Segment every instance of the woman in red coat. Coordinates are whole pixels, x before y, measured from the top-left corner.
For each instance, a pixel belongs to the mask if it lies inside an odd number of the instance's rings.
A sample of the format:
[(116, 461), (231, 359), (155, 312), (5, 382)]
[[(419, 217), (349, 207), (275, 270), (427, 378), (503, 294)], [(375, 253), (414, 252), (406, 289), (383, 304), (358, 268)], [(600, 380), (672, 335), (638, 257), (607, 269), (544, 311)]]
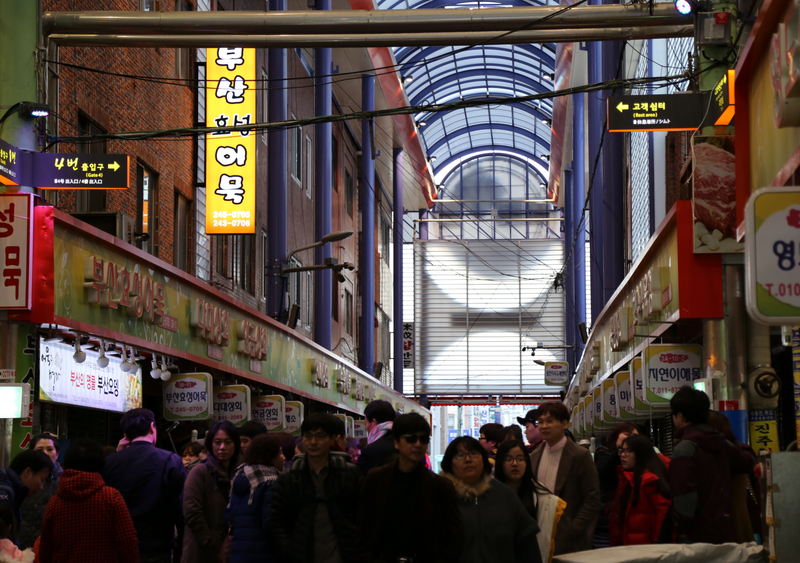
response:
[(670, 541), (671, 507), (671, 496), (667, 468), (661, 458), (655, 451), (648, 439), (642, 436), (633, 435), (625, 440), (619, 450), (622, 465), (619, 469), (619, 482), (610, 517), (609, 528), (611, 546), (652, 544)]

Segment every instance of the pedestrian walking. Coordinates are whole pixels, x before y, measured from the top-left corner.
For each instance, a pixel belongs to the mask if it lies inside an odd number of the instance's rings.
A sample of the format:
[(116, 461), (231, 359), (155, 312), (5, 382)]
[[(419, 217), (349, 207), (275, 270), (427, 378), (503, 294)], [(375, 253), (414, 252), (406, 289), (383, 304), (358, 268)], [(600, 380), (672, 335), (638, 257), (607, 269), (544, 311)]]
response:
[(106, 485), (101, 475), (106, 461), (102, 446), (93, 440), (83, 438), (72, 442), (64, 457), (64, 472), (56, 495), (47, 506), (43, 520), (39, 551), (39, 563), (136, 563), (140, 561), (136, 532), (125, 501), (117, 490)]
[(402, 561), (410, 563), (456, 563), (459, 559), (462, 542), (461, 524), (454, 487), (448, 480), (433, 473), (424, 466), (424, 458), (430, 442), (431, 429), (426, 419), (415, 412), (399, 416), (394, 421), (392, 433), (399, 458), (395, 462), (371, 471), (365, 479), (360, 498), (358, 517), (358, 540), (367, 563), (396, 563)]
[(671, 492), (669, 486), (668, 469), (656, 453), (648, 438), (637, 435), (631, 435), (621, 443), (619, 451), (621, 462), (618, 472), (618, 486), (610, 513), (609, 530), (610, 546), (633, 545), (643, 545), (657, 543), (671, 543), (672, 538), (671, 505)]
[(0, 469), (0, 509), (7, 506), (13, 516), (13, 524), (5, 537), (17, 546), (19, 541), (19, 532), (22, 519), (21, 512), (21, 506), (26, 498), (34, 495), (42, 489), (53, 468), (53, 462), (44, 452), (36, 450), (25, 450), (16, 456), (11, 462), (10, 467)]
[(154, 413), (147, 409), (131, 409), (122, 416), (120, 424), (123, 435), (116, 452), (107, 457), (102, 476), (106, 484), (118, 490), (124, 499), (136, 530), (141, 563), (170, 563), (175, 543), (175, 528), (182, 523), (181, 506), (181, 497), (186, 476), (184, 465), (178, 455), (156, 447), (157, 433)]
[(238, 465), (241, 454), (240, 440), (235, 426), (230, 421), (224, 420), (213, 424), (206, 434), (205, 447), (209, 454), (206, 460), (193, 468), (186, 480), (183, 499), (183, 512), (185, 524), (181, 563), (216, 563), (225, 537), (224, 514), (229, 499), (231, 484), (231, 476)]
[(461, 519), (463, 538), (459, 563), (507, 563), (511, 562), (540, 563), (542, 559), (537, 539), (539, 529), (534, 519), (530, 516), (513, 490), (491, 476), (492, 467), (486, 450), (480, 442), (469, 436), (462, 436), (452, 441), (446, 449), (442, 463), (442, 475), (453, 483), (458, 499), (458, 506)]
[(600, 506), (598, 510), (598, 517), (593, 540), (593, 547), (598, 548), (609, 547), (609, 520), (611, 509), (619, 483), (618, 469), (621, 465), (621, 460), (618, 452), (624, 440), (632, 435), (638, 435), (638, 427), (632, 423), (624, 422), (616, 425), (601, 444), (595, 450), (594, 461), (598, 472), (600, 492)]
[(231, 539), (229, 563), (267, 563), (280, 560), (273, 537), (272, 520), (272, 496), (279, 473), (283, 471), (285, 459), (279, 439), (275, 435), (261, 434), (252, 439), (243, 457), (243, 463), (236, 471), (232, 479), (231, 496), (226, 510)]
[(382, 466), (393, 460), (396, 453), (394, 442), (391, 432), (393, 422), (396, 417), (395, 410), (389, 401), (376, 400), (369, 403), (365, 409), (366, 428), (368, 435), (367, 441), (368, 445), (362, 449), (357, 462), (358, 467), (365, 476), (373, 468)]
[(347, 456), (331, 452), (333, 437), (343, 432), (344, 422), (331, 414), (311, 414), (301, 424), (304, 454), (295, 456), (290, 469), (278, 478), (272, 501), (274, 534), (282, 561), (302, 563), (322, 562), (329, 563), (360, 563), (362, 559), (356, 543), (356, 523), (358, 499), (362, 478), (359, 469), (347, 461)]
[(525, 429), (525, 436), (528, 442), (527, 452), (530, 453), (535, 449), (544, 443), (538, 428), (538, 409), (533, 409), (528, 411), (524, 417), (517, 417), (517, 420), (521, 426)]
[(43, 452), (53, 461), (53, 468), (40, 491), (24, 500), (21, 508), (22, 520), (19, 535), (19, 543), (21, 549), (31, 548), (41, 533), (41, 523), (49, 500), (55, 495), (63, 469), (58, 462), (59, 452), (59, 445), (56, 437), (48, 433), (44, 433), (33, 436), (29, 444), (29, 449)]

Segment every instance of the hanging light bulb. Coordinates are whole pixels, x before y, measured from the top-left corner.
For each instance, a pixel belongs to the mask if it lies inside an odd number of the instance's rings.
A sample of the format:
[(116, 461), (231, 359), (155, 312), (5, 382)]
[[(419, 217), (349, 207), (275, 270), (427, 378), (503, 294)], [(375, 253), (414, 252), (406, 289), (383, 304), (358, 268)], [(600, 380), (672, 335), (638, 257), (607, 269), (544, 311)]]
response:
[(81, 350), (80, 343), (80, 336), (78, 335), (75, 341), (75, 352), (73, 358), (76, 363), (83, 363), (86, 359), (86, 353)]
[(107, 367), (109, 363), (109, 359), (105, 355), (105, 342), (101, 339), (101, 344), (97, 364), (99, 368), (103, 369)]
[(167, 369), (165, 356), (162, 356), (161, 369), (161, 378), (164, 382), (169, 380), (171, 376), (171, 372)]
[(151, 364), (152, 368), (150, 372), (151, 377), (154, 379), (160, 379), (161, 375), (161, 371), (158, 367), (158, 365), (155, 354), (151, 360)]
[(126, 373), (133, 369), (133, 365), (126, 356), (127, 350), (125, 344), (122, 347), (122, 362), (120, 365), (120, 370)]

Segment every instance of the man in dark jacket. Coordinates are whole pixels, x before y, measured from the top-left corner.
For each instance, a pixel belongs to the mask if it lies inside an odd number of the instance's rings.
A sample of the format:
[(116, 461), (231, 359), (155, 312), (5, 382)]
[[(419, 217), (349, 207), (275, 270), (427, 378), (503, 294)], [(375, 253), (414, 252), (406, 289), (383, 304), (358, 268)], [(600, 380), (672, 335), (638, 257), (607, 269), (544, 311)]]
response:
[(711, 402), (706, 394), (685, 385), (672, 397), (670, 404), (676, 436), (680, 441), (675, 447), (669, 468), (670, 486), (673, 496), (676, 535), (679, 543), (704, 543), (719, 544), (736, 541), (735, 528), (732, 512), (731, 473), (748, 473), (753, 469), (756, 460), (753, 451), (747, 446), (735, 445), (727, 441), (724, 436), (707, 425)]
[(365, 409), (366, 429), (368, 433), (368, 444), (362, 451), (356, 464), (365, 476), (371, 469), (385, 465), (394, 459), (396, 452), (391, 431), (396, 412), (389, 402), (381, 400), (376, 400), (369, 403)]
[(45, 481), (48, 477), (53, 467), (53, 462), (44, 452), (33, 450), (25, 450), (15, 457), (8, 468), (0, 469), (0, 505), (8, 505), (15, 520), (12, 526), (8, 539), (16, 544), (18, 540), (18, 535), (21, 522), (21, 507), (24, 500), (42, 490)]
[(402, 558), (417, 563), (454, 563), (458, 561), (462, 542), (462, 533), (455, 491), (451, 482), (429, 471), (422, 462), (429, 444), (431, 429), (426, 419), (415, 412), (397, 417), (394, 422), (392, 432), (394, 443), (399, 455), (397, 462), (372, 470), (365, 480), (359, 505), (357, 529), (360, 549), (365, 554), (365, 563), (392, 563)]
[(175, 454), (156, 447), (157, 435), (154, 413), (146, 409), (134, 409), (122, 415), (121, 426), (124, 436), (116, 452), (108, 457), (103, 474), (106, 484), (118, 490), (124, 498), (136, 529), (141, 563), (169, 563), (174, 545), (174, 530), (181, 517), (181, 497), (186, 476), (185, 469), (180, 457)]
[(54, 463), (53, 469), (44, 483), (42, 490), (31, 496), (24, 501), (21, 508), (22, 516), (22, 523), (19, 534), (19, 544), (21, 549), (31, 548), (41, 533), (41, 525), (47, 505), (51, 498), (55, 496), (63, 470), (57, 460), (59, 456), (59, 445), (56, 437), (48, 433), (42, 433), (33, 437), (29, 444), (29, 449), (41, 451), (47, 455)]
[(280, 476), (275, 486), (272, 503), (274, 537), (280, 551), (280, 560), (287, 562), (306, 563), (361, 563), (361, 557), (356, 544), (356, 523), (358, 496), (362, 479), (358, 468), (347, 461), (348, 456), (330, 451), (334, 436), (344, 431), (344, 422), (330, 414), (313, 414), (302, 421), (301, 432), (305, 453), (295, 457), (289, 470)]

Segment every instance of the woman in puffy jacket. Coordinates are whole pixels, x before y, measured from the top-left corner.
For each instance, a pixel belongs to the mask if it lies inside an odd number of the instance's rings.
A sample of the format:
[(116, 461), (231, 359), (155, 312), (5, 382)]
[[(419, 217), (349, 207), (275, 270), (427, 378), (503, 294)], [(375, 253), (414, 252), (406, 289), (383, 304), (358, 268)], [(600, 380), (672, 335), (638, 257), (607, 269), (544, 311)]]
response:
[(671, 534), (671, 495), (667, 468), (648, 439), (642, 436), (632, 435), (624, 440), (619, 450), (621, 465), (618, 470), (619, 481), (610, 516), (609, 529), (611, 546), (652, 544), (669, 542)]
[(244, 456), (244, 463), (237, 470), (232, 479), (231, 497), (226, 512), (232, 535), (231, 549), (229, 563), (262, 563), (277, 560), (277, 549), (272, 540), (271, 507), (273, 488), (279, 474), (283, 470), (285, 461), (280, 439), (276, 435), (262, 434), (252, 439)]

